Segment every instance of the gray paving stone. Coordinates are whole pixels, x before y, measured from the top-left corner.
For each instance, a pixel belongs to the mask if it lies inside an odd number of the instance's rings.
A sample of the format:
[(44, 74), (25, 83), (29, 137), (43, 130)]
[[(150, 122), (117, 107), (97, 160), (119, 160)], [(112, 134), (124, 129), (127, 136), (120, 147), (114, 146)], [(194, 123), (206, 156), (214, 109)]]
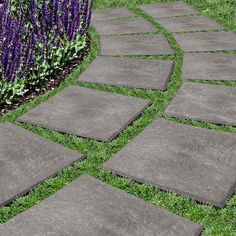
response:
[(184, 32), (199, 31), (214, 30), (218, 30), (223, 29), (225, 28), (221, 25), (212, 20), (208, 17), (204, 16), (186, 16), (182, 17), (166, 18), (158, 19), (158, 23), (159, 23), (170, 32)]
[(172, 17), (179, 16), (195, 14), (199, 13), (195, 10), (195, 9), (188, 5), (182, 2), (171, 2), (173, 3), (168, 3), (152, 4), (148, 4), (140, 6), (141, 9), (145, 11), (154, 18)]
[(46, 128), (53, 129), (65, 133), (72, 134), (88, 138), (96, 139), (102, 141), (109, 141), (117, 135), (133, 121), (136, 117), (140, 115), (145, 108), (150, 104), (150, 100), (141, 99), (117, 94), (109, 93), (91, 89), (76, 87), (78, 86), (70, 86), (70, 87), (57, 94), (45, 102), (36, 107), (25, 114), (18, 119), (19, 121), (36, 125)]
[(142, 60), (128, 59), (124, 58), (106, 57), (98, 57), (86, 71), (82, 74), (78, 80), (81, 81), (91, 83), (104, 84), (113, 86), (123, 86), (137, 88), (154, 89), (163, 90), (167, 89), (168, 81), (170, 80), (174, 67), (174, 61), (162, 61)]
[(100, 37), (101, 49), (101, 55), (154, 55), (173, 54), (173, 52), (168, 42), (164, 36), (155, 34), (156, 35), (146, 35), (138, 34), (136, 35), (130, 35), (108, 36), (102, 36)]
[(36, 135), (26, 130), (9, 123), (0, 124), (0, 206), (10, 203), (16, 196), (26, 193), (33, 187), (49, 177), (54, 176), (62, 169), (76, 162), (84, 159), (83, 155), (66, 148), (58, 144), (51, 142)]
[(99, 22), (97, 21), (102, 21), (116, 19), (126, 17), (132, 17), (135, 15), (127, 9), (125, 8), (109, 8), (107, 9), (97, 9), (93, 12), (92, 17), (92, 23)]
[(135, 235), (139, 236), (150, 235), (191, 236), (196, 236), (200, 234), (202, 228), (199, 224), (193, 223), (135, 197), (125, 192), (110, 186), (89, 176), (81, 176), (81, 177), (54, 194), (53, 196), (12, 219), (6, 223), (0, 226), (0, 235), (16, 236), (30, 236), (34, 235), (41, 236), (57, 235), (70, 236), (74, 235), (93, 236), (109, 236), (113, 235), (120, 236), (126, 236)]
[(127, 34), (140, 33), (155, 32), (158, 30), (157, 29), (144, 19), (140, 17), (135, 17), (137, 18), (125, 18), (113, 20), (106, 21), (102, 21), (94, 22), (93, 25), (96, 29), (97, 32), (101, 35), (108, 35)]
[(224, 86), (193, 83), (184, 83), (184, 84), (177, 95), (173, 100), (166, 110), (166, 114), (173, 117), (177, 117), (196, 120), (199, 121), (205, 121), (220, 124), (236, 125), (236, 87), (230, 87)]
[(191, 33), (174, 33), (174, 36), (177, 42), (182, 48), (184, 52), (188, 52), (213, 51), (236, 50), (236, 34), (232, 32), (195, 32)]
[(104, 166), (119, 175), (128, 176), (140, 182), (153, 184), (164, 190), (171, 191), (184, 195), (189, 196), (198, 201), (213, 204), (218, 207), (223, 207), (226, 201), (234, 192), (236, 185), (236, 161), (235, 157), (236, 153), (236, 135), (199, 128), (194, 127), (158, 119), (147, 128), (130, 143), (108, 161)]
[(185, 79), (200, 80), (209, 80), (236, 81), (236, 55), (225, 54), (207, 53), (196, 54), (190, 53), (185, 53), (184, 58), (183, 75)]

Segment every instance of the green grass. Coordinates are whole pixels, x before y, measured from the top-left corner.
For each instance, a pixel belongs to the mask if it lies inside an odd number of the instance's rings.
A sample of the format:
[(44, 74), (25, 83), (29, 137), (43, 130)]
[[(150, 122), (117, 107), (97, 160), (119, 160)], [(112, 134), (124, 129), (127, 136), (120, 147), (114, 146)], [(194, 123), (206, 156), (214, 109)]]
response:
[[(115, 7), (128, 7), (136, 14), (142, 16), (149, 21), (161, 32), (165, 35), (176, 54), (172, 56), (136, 57), (142, 59), (150, 59), (163, 60), (174, 59), (177, 63), (170, 83), (166, 92), (160, 92), (151, 90), (135, 89), (97, 85), (93, 85), (84, 83), (76, 83), (76, 80), (79, 76), (89, 65), (98, 54), (99, 48), (99, 38), (93, 28), (90, 31), (93, 40), (91, 53), (84, 63), (57, 89), (35, 99), (31, 102), (8, 114), (0, 118), (0, 122), (10, 122), (14, 123), (48, 139), (67, 147), (80, 152), (87, 156), (87, 160), (65, 169), (56, 177), (47, 180), (34, 189), (26, 196), (17, 198), (10, 206), (0, 208), (0, 223), (3, 223), (18, 214), (22, 212), (50, 196), (64, 186), (83, 174), (88, 174), (115, 187), (119, 188), (129, 193), (168, 210), (189, 220), (203, 224), (204, 228), (203, 235), (223, 235), (227, 236), (236, 235), (236, 196), (231, 198), (224, 209), (218, 209), (209, 205), (197, 203), (189, 198), (180, 196), (173, 193), (161, 191), (150, 185), (138, 184), (130, 179), (118, 177), (109, 172), (101, 168), (102, 164), (129, 142), (155, 119), (159, 117), (190, 125), (227, 132), (236, 133), (236, 128), (227, 125), (223, 126), (219, 126), (204, 122), (199, 122), (181, 119), (174, 119), (164, 115), (164, 111), (183, 83), (182, 72), (183, 52), (170, 33), (161, 27), (150, 17), (142, 11), (138, 9), (138, 4), (146, 3), (167, 2), (155, 0), (96, 0), (96, 8)], [(153, 103), (150, 107), (146, 109), (142, 116), (126, 129), (115, 139), (108, 143), (104, 143), (69, 135), (58, 133), (54, 131), (19, 123), (16, 120), (19, 116), (41, 103), (56, 93), (57, 93), (71, 84), (116, 93), (143, 98), (150, 99)], [(234, 0), (186, 0), (186, 1), (205, 14), (210, 16), (222, 24), (229, 30), (236, 31), (235, 23)], [(221, 85), (232, 86), (236, 86), (235, 82), (217, 82)], [(207, 83), (215, 83), (212, 81), (199, 81)]]

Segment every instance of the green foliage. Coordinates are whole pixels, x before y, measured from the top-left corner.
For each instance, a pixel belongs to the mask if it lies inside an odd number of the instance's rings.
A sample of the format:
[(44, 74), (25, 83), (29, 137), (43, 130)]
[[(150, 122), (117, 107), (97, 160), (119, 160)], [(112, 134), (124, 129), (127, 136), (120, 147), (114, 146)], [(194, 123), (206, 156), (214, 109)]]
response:
[(5, 82), (7, 81), (5, 80), (0, 80), (0, 105), (1, 103), (6, 104), (10, 104), (16, 99), (14, 98), (22, 96), (29, 90), (27, 90), (25, 85), (26, 83), (26, 81), (22, 79), (21, 80), (17, 80), (12, 83)]
[(29, 91), (36, 91), (41, 88), (45, 85), (45, 81), (43, 78), (52, 76), (68, 61), (77, 58), (81, 50), (86, 47), (86, 37), (78, 35), (75, 41), (68, 41), (66, 37), (62, 43), (61, 47), (57, 48), (56, 46), (51, 47), (49, 51), (49, 55), (48, 56), (49, 60), (47, 63), (40, 55), (35, 55), (36, 65), (34, 69), (37, 73), (32, 74), (27, 78), (19, 79), (11, 83), (6, 82), (6, 80), (0, 80), (0, 104), (11, 104), (15, 102), (26, 93)]

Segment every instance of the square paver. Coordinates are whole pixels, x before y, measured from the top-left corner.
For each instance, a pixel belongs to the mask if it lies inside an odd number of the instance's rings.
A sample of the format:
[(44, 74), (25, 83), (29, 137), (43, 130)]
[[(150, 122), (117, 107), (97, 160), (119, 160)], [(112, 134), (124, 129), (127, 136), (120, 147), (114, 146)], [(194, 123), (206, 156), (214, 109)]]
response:
[(113, 56), (118, 55), (156, 55), (173, 54), (173, 52), (168, 42), (164, 36), (162, 35), (155, 34), (151, 35), (146, 35), (138, 34), (136, 35), (129, 35), (107, 36), (102, 36), (100, 37), (101, 49), (101, 55), (109, 55)]
[(188, 5), (182, 2), (171, 2), (173, 3), (168, 3), (152, 4), (148, 4), (140, 6), (141, 9), (145, 11), (154, 18), (172, 17), (179, 16), (195, 14), (199, 13), (195, 10), (195, 9)]
[(55, 176), (60, 170), (85, 158), (82, 154), (79, 153), (66, 148), (58, 144), (51, 142), (36, 135), (26, 130), (9, 123), (0, 124), (0, 206), (10, 203), (17, 196), (24, 194), (44, 180), (49, 177)]
[(108, 161), (103, 166), (119, 175), (130, 177), (142, 183), (149, 183), (155, 185), (161, 189), (175, 192), (205, 203), (211, 203), (218, 207), (224, 207), (226, 200), (233, 194), (236, 184), (236, 161), (235, 157), (236, 153), (236, 135), (199, 128), (168, 121), (161, 119), (157, 119), (138, 136)]
[(174, 61), (165, 61), (143, 60), (139, 60), (122, 58), (110, 57), (98, 57), (92, 64), (81, 76), (77, 81), (81, 81), (91, 83), (104, 84), (114, 86), (123, 86), (135, 88), (154, 89), (163, 90), (167, 89), (168, 81), (170, 80), (174, 67)]
[(196, 54), (190, 53), (185, 53), (184, 58), (183, 75), (185, 79), (198, 80), (209, 80), (230, 81), (236, 81), (236, 55), (225, 54), (207, 53)]
[(186, 82), (182, 87), (171, 103), (168, 107), (165, 113), (170, 116), (196, 120), (199, 121), (204, 121), (219, 124), (236, 125), (236, 87), (232, 87), (215, 85), (205, 84), (192, 83)]
[(170, 32), (184, 32), (199, 31), (214, 30), (218, 30), (223, 29), (225, 28), (221, 25), (212, 20), (208, 17), (204, 16), (186, 16), (182, 17), (166, 18), (158, 19), (158, 23), (159, 23)]
[(177, 42), (182, 48), (184, 52), (192, 52), (211, 51), (221, 51), (232, 50), (236, 50), (236, 34), (232, 32), (194, 32), (192, 33), (174, 33), (174, 36)]
[(93, 25), (96, 29), (97, 32), (101, 35), (108, 35), (127, 34), (142, 33), (153, 32), (157, 31), (157, 29), (144, 19), (139, 17), (135, 17), (137, 18), (125, 18), (113, 20), (106, 21), (102, 21), (94, 22)]
[(56, 193), (51, 197), (21, 214), (8, 221), (7, 223), (0, 225), (0, 235), (23, 236), (30, 236), (34, 235), (41, 236), (57, 235), (72, 236), (78, 235), (89, 236), (108, 236), (115, 235), (119, 236), (144, 235), (164, 235), (187, 236), (199, 236), (202, 228), (199, 224), (193, 223), (135, 197), (125, 192), (110, 186), (89, 176), (84, 175), (79, 178)]
[(92, 23), (95, 23), (99, 21), (103, 21), (107, 20), (108, 21), (114, 19), (132, 17), (135, 15), (127, 9), (125, 8), (109, 8), (107, 9), (98, 9), (94, 10), (93, 14), (92, 15)]
[(133, 121), (137, 117), (141, 114), (146, 107), (150, 104), (149, 100), (132, 97), (116, 94), (104, 92), (96, 90), (71, 86), (51, 98), (25, 114), (18, 119), (19, 121), (36, 125), (65, 133), (72, 134), (88, 138), (96, 139), (102, 141), (109, 141), (117, 135)]

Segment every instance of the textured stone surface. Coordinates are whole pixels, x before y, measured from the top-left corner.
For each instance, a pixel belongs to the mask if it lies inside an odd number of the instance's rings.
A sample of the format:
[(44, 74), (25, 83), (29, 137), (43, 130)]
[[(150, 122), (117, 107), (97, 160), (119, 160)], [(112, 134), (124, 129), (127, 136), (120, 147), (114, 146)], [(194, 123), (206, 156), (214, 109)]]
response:
[(157, 31), (154, 26), (152, 26), (149, 22), (144, 19), (140, 17), (135, 17), (137, 18), (125, 18), (112, 20), (106, 21), (102, 21), (94, 22), (93, 25), (96, 29), (97, 32), (101, 35), (108, 35), (125, 34), (140, 33), (153, 32)]
[(184, 52), (205, 51), (213, 51), (232, 50), (236, 50), (236, 34), (231, 32), (195, 32), (193, 33), (174, 33), (174, 36), (177, 41), (177, 42), (182, 48)]
[(184, 17), (166, 18), (158, 19), (158, 23), (159, 23), (170, 32), (183, 32), (198, 31), (213, 30), (217, 30), (224, 29), (224, 27), (212, 20), (208, 17), (204, 16), (186, 16)]
[(223, 124), (236, 125), (236, 88), (216, 85), (212, 85), (193, 83), (185, 83), (180, 90), (166, 110), (166, 114), (173, 117), (179, 117), (183, 118), (196, 120), (201, 121), (205, 121), (219, 124)]
[(110, 93), (75, 86), (71, 86), (51, 98), (25, 114), (19, 118), (19, 121), (37, 125), (51, 129), (88, 138), (91, 138), (103, 141), (109, 141), (122, 131), (126, 127), (144, 110), (146, 106), (150, 104), (148, 100)]
[(156, 235), (195, 236), (200, 235), (201, 229), (200, 225), (187, 221), (178, 216), (170, 213), (122, 191), (108, 185), (88, 176), (82, 176), (53, 195), (53, 196), (12, 219), (6, 223), (0, 226), (0, 235), (16, 236), (30, 236), (34, 235), (41, 236), (57, 235), (64, 236), (80, 235), (87, 236), (108, 236), (115, 235), (119, 236), (142, 235)]
[(225, 54), (207, 53), (196, 54), (190, 53), (188, 53), (184, 55), (184, 60), (183, 75), (185, 79), (200, 80), (211, 80), (236, 81), (236, 55)]
[(181, 16), (186, 15), (197, 14), (198, 12), (190, 6), (182, 2), (174, 2), (172, 3), (151, 4), (148, 4), (140, 6), (140, 8), (147, 12), (150, 15), (155, 18), (170, 17)]
[(56, 175), (60, 170), (72, 164), (77, 161), (84, 159), (84, 156), (79, 153), (73, 151), (62, 146), (42, 138), (26, 130), (9, 123), (0, 124), (0, 205), (4, 205), (9, 203), (17, 196), (25, 193), (48, 177)]
[(168, 190), (192, 197), (196, 200), (213, 204), (218, 207), (223, 207), (227, 199), (233, 194), (236, 183), (236, 161), (235, 157), (236, 153), (236, 136), (228, 133), (214, 131), (206, 129), (189, 126), (163, 120), (164, 119), (158, 119), (147, 128), (130, 143), (103, 165), (118, 174), (131, 177), (140, 182), (153, 184), (164, 190)]
[(174, 68), (174, 61), (160, 61), (142, 60), (128, 59), (124, 58), (106, 57), (98, 57), (86, 71), (82, 74), (78, 80), (79, 81), (102, 84), (119, 86), (123, 86), (137, 88), (156, 89), (165, 90), (170, 79)]
[(95, 23), (99, 21), (110, 20), (119, 18), (128, 17), (132, 17), (135, 15), (127, 9), (123, 8), (113, 8), (109, 9), (109, 8), (107, 9), (97, 9), (93, 12), (92, 17), (92, 23)]
[(101, 49), (101, 55), (154, 55), (173, 54), (173, 52), (165, 37), (162, 35), (145, 35), (139, 34), (137, 35), (131, 35), (109, 36), (102, 36), (100, 37)]

